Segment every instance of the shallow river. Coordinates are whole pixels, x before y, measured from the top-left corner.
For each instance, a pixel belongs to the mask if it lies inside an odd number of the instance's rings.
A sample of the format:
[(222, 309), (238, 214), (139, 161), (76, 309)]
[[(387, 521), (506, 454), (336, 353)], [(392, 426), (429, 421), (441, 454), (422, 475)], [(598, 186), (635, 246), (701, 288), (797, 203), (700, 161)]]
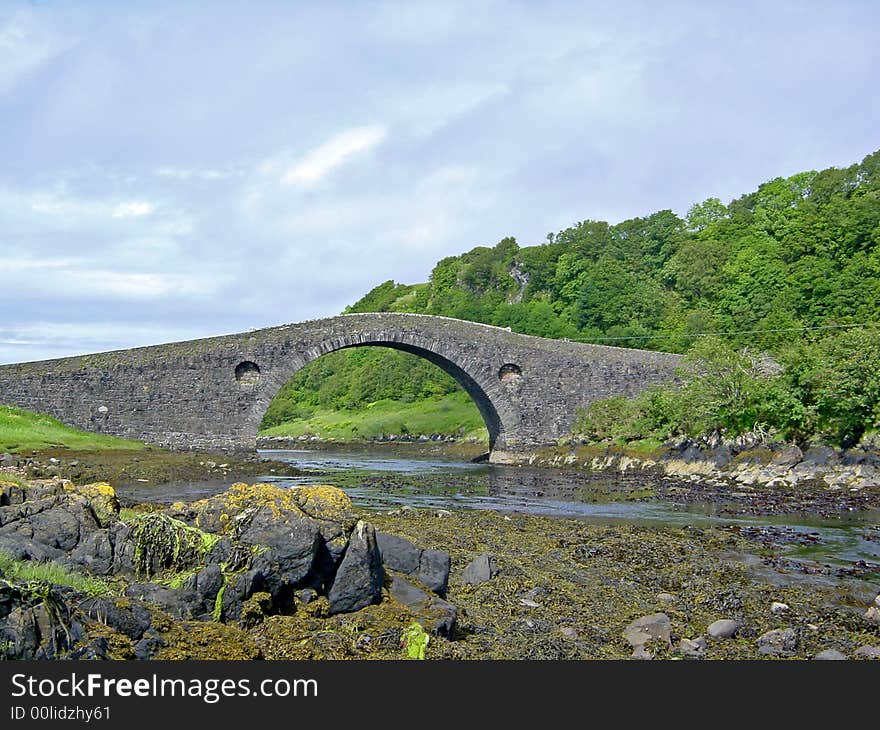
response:
[[(829, 519), (797, 514), (763, 517), (733, 515), (729, 504), (702, 502), (679, 503), (654, 498), (650, 480), (645, 477), (482, 464), (432, 457), (399, 456), (373, 452), (314, 450), (269, 450), (260, 452), (265, 458), (288, 462), (306, 473), (300, 477), (279, 477), (268, 473), (260, 480), (279, 484), (330, 483), (345, 489), (355, 504), (369, 509), (385, 510), (404, 506), (438, 509), (482, 509), (581, 519), (594, 524), (637, 524), (673, 526), (732, 525), (744, 530), (769, 528), (776, 537), (792, 544), (785, 550), (788, 558), (836, 566), (862, 565), (871, 575), (880, 573), (880, 522), (880, 514), (875, 512), (841, 514), (839, 518)], [(145, 487), (143, 498), (155, 501), (194, 500), (226, 488), (228, 484), (205, 482)], [(128, 488), (126, 496), (137, 497), (138, 488)]]

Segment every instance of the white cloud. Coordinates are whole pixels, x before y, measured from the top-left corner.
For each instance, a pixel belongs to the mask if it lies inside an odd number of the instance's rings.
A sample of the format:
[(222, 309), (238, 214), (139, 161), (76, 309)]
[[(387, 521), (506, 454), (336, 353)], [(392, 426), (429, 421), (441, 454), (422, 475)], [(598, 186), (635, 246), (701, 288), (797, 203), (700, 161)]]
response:
[(192, 168), (185, 168), (170, 166), (165, 166), (154, 169), (153, 174), (158, 177), (187, 181), (193, 179), (211, 181), (223, 180), (242, 175), (242, 171), (237, 169), (224, 169), (206, 168), (202, 169)]
[[(186, 236), (194, 229), (193, 218), (186, 212), (168, 205), (161, 205), (140, 197), (129, 197), (114, 191), (86, 196), (75, 194), (65, 185), (49, 188), (21, 189), (0, 186), (0, 214), (7, 237), (18, 235), (31, 235), (38, 230), (56, 230), (68, 233), (75, 231), (117, 235), (120, 220), (135, 219), (142, 221), (141, 229), (147, 229), (154, 234), (166, 236)], [(130, 180), (115, 187), (131, 187)]]
[(141, 201), (131, 201), (116, 205), (112, 212), (112, 218), (141, 217), (151, 215), (155, 210), (155, 206), (149, 202)]
[(109, 295), (115, 298), (134, 299), (147, 299), (172, 295), (196, 296), (210, 293), (216, 287), (206, 278), (179, 274), (159, 273), (123, 272), (97, 269), (93, 270), (68, 272), (65, 278), (69, 286), (75, 290), (79, 290), (79, 297), (90, 293), (94, 295)]
[(283, 173), (280, 182), (289, 185), (310, 186), (321, 180), (352, 157), (368, 152), (382, 142), (386, 136), (387, 130), (384, 126), (375, 125), (355, 128), (342, 132), (308, 153), (298, 162)]
[[(26, 278), (9, 280), (7, 287), (10, 291), (20, 289), (24, 292), (38, 293), (53, 299), (117, 299), (121, 300), (146, 299), (171, 296), (184, 297), (200, 297), (212, 294), (226, 283), (230, 277), (199, 268), (192, 273), (177, 273), (126, 269), (114, 270), (94, 259), (73, 257), (40, 258), (28, 256), (10, 257), (3, 262), (3, 270), (8, 273), (37, 274)], [(140, 249), (152, 259), (154, 253), (174, 253), (169, 242), (134, 240), (131, 245), (151, 244), (164, 247), (164, 251), (160, 249)], [(117, 247), (112, 258), (117, 264), (123, 261), (128, 264), (136, 263), (130, 253)]]
[(14, 87), (24, 75), (42, 65), (71, 45), (71, 41), (54, 36), (42, 28), (34, 27), (27, 16), (22, 15), (0, 26), (0, 94)]

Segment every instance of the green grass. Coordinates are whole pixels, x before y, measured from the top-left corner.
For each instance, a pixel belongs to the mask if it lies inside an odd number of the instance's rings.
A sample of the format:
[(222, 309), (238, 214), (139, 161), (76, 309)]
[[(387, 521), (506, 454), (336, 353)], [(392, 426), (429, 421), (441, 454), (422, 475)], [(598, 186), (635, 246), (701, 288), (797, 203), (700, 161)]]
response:
[(13, 452), (20, 452), (58, 447), (82, 450), (117, 449), (142, 449), (146, 446), (139, 442), (86, 432), (67, 426), (49, 416), (6, 406), (0, 406), (0, 451)]
[(103, 581), (71, 571), (55, 562), (16, 561), (7, 553), (0, 549), (0, 570), (3, 574), (3, 580), (21, 582), (40, 581), (56, 585), (68, 586), (76, 590), (93, 595), (104, 595), (110, 592), (109, 586)]
[(319, 409), (307, 418), (292, 420), (261, 431), (260, 436), (280, 436), (297, 437), (303, 435), (313, 435), (339, 441), (358, 441), (391, 434), (404, 435), (428, 435), (436, 433), (488, 442), (488, 434), (479, 412), (470, 397), (465, 392), (457, 392), (445, 396), (407, 403), (394, 400), (382, 400), (369, 404), (366, 408), (354, 411), (343, 411)]
[(28, 482), (26, 478), (10, 471), (0, 471), (0, 483), (14, 484), (20, 487), (28, 487)]

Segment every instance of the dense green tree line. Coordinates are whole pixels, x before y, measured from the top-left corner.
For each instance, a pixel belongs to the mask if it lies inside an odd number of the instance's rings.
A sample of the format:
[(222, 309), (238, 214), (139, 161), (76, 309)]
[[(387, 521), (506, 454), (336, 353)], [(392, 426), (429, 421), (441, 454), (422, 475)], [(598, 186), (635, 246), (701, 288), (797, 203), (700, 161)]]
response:
[(880, 329), (852, 329), (824, 336), (813, 342), (802, 341), (779, 347), (775, 356), (748, 349), (737, 350), (720, 338), (703, 338), (684, 355), (679, 385), (652, 387), (635, 398), (615, 397), (596, 402), (579, 416), (574, 435), (590, 442), (627, 443), (644, 440), (664, 441), (679, 435), (701, 438), (716, 436), (735, 437), (746, 434), (759, 439), (782, 439), (803, 445), (816, 441), (849, 447), (856, 444), (866, 433), (880, 430)]
[[(346, 312), (395, 311), (443, 315), (509, 327), (520, 333), (684, 353), (702, 340), (703, 333), (723, 333), (725, 345), (735, 351), (769, 352), (787, 363), (787, 373), (806, 366), (809, 348), (826, 354), (850, 335), (828, 336), (834, 329), (805, 329), (880, 322), (880, 151), (855, 165), (773, 179), (726, 205), (714, 197), (692, 207), (683, 219), (668, 210), (614, 224), (589, 219), (548, 237), (545, 244), (521, 248), (513, 238), (438, 261), (428, 283), (412, 285), (383, 282)], [(340, 407), (356, 407), (392, 393), (415, 399), (455, 386), (434, 366), (410, 363), (400, 353), (366, 355), (353, 351), (319, 360), (296, 377), (281, 395), (292, 403), (336, 403)], [(826, 412), (807, 398), (802, 406), (820, 421)], [(802, 362), (790, 353), (799, 342), (805, 349)], [(791, 383), (793, 398), (808, 386)], [(330, 381), (319, 383), (319, 370)], [(269, 411), (286, 418), (287, 411)]]

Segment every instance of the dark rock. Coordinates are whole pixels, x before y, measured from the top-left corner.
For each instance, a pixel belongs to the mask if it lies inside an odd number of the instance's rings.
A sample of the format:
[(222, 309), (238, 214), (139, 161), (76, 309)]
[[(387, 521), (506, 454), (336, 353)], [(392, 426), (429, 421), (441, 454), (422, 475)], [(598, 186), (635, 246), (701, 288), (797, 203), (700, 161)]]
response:
[(109, 575), (113, 570), (113, 547), (108, 530), (103, 529), (87, 534), (70, 554), (70, 562), (86, 569), (92, 574), (100, 576)]
[(150, 635), (143, 638), (135, 644), (134, 651), (136, 660), (148, 660), (153, 659), (164, 646), (164, 642), (159, 635)]
[(828, 446), (816, 446), (808, 449), (803, 455), (803, 464), (807, 465), (820, 467), (837, 465), (840, 461), (840, 456), (836, 450)]
[(416, 578), (427, 587), (441, 596), (445, 595), (448, 585), (451, 557), (443, 551), (419, 548), (405, 538), (385, 533), (377, 533), (377, 539), (384, 564), (387, 568)]
[(213, 602), (225, 582), (223, 574), (219, 566), (211, 564), (207, 566), (196, 574), (195, 579), (195, 591), (203, 601)]
[(149, 611), (142, 606), (135, 603), (129, 608), (120, 607), (116, 602), (105, 598), (90, 598), (80, 602), (78, 608), (83, 615), (92, 620), (105, 625), (127, 636), (133, 640), (139, 640), (150, 626), (151, 621)]
[(374, 528), (368, 523), (359, 520), (350, 536), (348, 546), (328, 594), (331, 613), (352, 612), (380, 601), (384, 577), (381, 554), (378, 547)]
[(131, 575), (135, 573), (135, 545), (131, 537), (131, 530), (129, 526), (122, 522), (118, 522), (109, 528), (109, 537), (114, 549), (112, 573), (116, 574)]
[(307, 588), (296, 592), (295, 596), (303, 605), (307, 605), (318, 599), (319, 595), (315, 589)]
[(240, 562), (239, 556), (233, 556), (233, 545), (232, 540), (228, 537), (221, 537), (211, 548), (205, 556), (204, 563), (218, 565), (227, 564), (229, 570), (234, 570), (242, 566), (231, 564)]
[(476, 585), (488, 581), (497, 576), (498, 572), (497, 563), (493, 555), (486, 554), (482, 554), (473, 559), (465, 568), (462, 578), (462, 585)]
[(0, 584), (0, 654), (0, 658), (38, 660), (62, 658), (69, 653), (84, 636), (82, 626), (74, 617), (61, 589), (51, 585), (47, 590), (36, 593), (12, 584)]
[(774, 454), (771, 460), (771, 464), (775, 466), (793, 466), (803, 461), (804, 455), (799, 447), (792, 445)]
[(383, 562), (387, 568), (409, 575), (417, 571), (419, 567), (422, 550), (405, 538), (377, 531), (376, 535)]
[(101, 661), (110, 659), (109, 652), (110, 649), (108, 640), (104, 637), (95, 637), (91, 641), (84, 645), (79, 647), (70, 653), (65, 659), (85, 661)]
[(313, 520), (300, 513), (289, 512), (276, 517), (270, 508), (260, 507), (241, 534), (239, 540), (248, 545), (266, 546), (265, 550), (253, 558), (252, 567), (260, 571), (272, 595), (280, 598), (282, 593), (304, 585), (311, 572), (323, 542), (318, 527)]
[(125, 591), (125, 596), (154, 605), (177, 619), (193, 619), (199, 612), (201, 602), (195, 592), (173, 589), (155, 584), (134, 584), (128, 585)]
[(38, 562), (61, 561), (66, 557), (66, 553), (58, 549), (47, 546), (24, 537), (13, 533), (0, 536), (0, 548), (14, 559), (19, 561), (30, 560)]
[(393, 574), (390, 592), (392, 597), (410, 610), (425, 629), (431, 633), (447, 637), (452, 636), (455, 629), (458, 613), (457, 608), (452, 604), (438, 597), (425, 592), (400, 575)]
[(721, 446), (711, 451), (711, 460), (716, 469), (720, 469), (728, 465), (732, 461), (733, 457), (732, 453), (729, 447), (725, 446)]
[(29, 521), (33, 534), (33, 540), (64, 551), (72, 550), (78, 543), (80, 539), (80, 525), (76, 515), (63, 508), (48, 510), (32, 516)]
[(858, 466), (863, 464), (871, 466), (877, 466), (880, 461), (880, 457), (876, 454), (858, 449), (851, 449), (848, 451), (844, 451), (839, 462), (844, 466)]
[(432, 549), (426, 549), (422, 551), (419, 564), (418, 577), (421, 583), (442, 597), (446, 594), (449, 578), (451, 563), (450, 555), (446, 552)]
[(236, 574), (228, 577), (226, 587), (223, 593), (222, 602), (222, 615), (224, 620), (237, 620), (240, 616), (243, 603), (255, 593), (262, 591), (267, 587), (261, 570), (253, 569), (245, 572)]

